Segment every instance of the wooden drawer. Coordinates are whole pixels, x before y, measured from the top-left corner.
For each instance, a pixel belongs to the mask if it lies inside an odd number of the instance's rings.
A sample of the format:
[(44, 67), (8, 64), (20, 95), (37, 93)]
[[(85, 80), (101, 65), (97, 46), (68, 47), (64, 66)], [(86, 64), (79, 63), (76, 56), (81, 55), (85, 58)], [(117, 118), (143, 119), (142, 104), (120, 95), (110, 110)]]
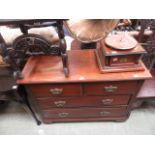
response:
[(126, 107), (121, 107), (119, 108), (83, 108), (79, 109), (81, 108), (69, 109), (60, 109), (44, 110), (42, 112), (43, 118), (61, 119), (74, 118), (91, 118), (108, 117), (118, 117), (126, 115), (127, 113)]
[(114, 82), (98, 83), (91, 83), (85, 84), (84, 89), (84, 93), (87, 95), (94, 95), (111, 94), (134, 94), (136, 92), (138, 84), (137, 85), (137, 81), (124, 81), (122, 82)]
[(45, 109), (48, 108), (59, 108), (76, 107), (101, 107), (108, 106), (123, 105), (127, 105), (129, 101), (130, 95), (110, 95), (106, 96), (90, 96), (72, 97), (56, 97), (40, 99), (37, 99), (40, 106), (40, 107)]
[(60, 96), (80, 96), (82, 93), (82, 88), (80, 84), (35, 84), (28, 86), (28, 91), (29, 93), (33, 93), (34, 96), (39, 97), (43, 97)]

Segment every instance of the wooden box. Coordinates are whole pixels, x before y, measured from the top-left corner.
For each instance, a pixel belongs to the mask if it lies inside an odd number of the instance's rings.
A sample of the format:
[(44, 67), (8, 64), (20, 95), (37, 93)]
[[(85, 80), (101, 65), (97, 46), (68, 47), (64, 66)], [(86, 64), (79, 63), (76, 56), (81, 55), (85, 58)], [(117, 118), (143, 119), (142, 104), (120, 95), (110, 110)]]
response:
[(102, 73), (111, 72), (116, 72), (129, 71), (133, 71), (144, 70), (144, 69), (141, 63), (141, 59), (142, 57), (146, 52), (142, 46), (138, 43), (135, 48), (128, 50), (118, 50), (111, 48), (106, 45), (105, 45), (104, 41), (100, 41), (102, 42), (98, 43), (98, 47), (96, 51), (97, 59), (99, 67)]

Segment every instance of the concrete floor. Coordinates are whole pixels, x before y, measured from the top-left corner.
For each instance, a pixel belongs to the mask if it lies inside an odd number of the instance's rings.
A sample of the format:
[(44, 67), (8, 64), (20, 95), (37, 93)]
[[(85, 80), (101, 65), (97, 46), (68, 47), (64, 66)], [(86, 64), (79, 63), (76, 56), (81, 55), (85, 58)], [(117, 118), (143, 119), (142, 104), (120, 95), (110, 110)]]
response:
[(42, 135), (47, 134), (58, 135), (67, 134), (65, 135), (76, 134), (84, 134), (93, 135), (93, 134), (97, 135), (101, 135), (122, 134), (120, 135), (129, 134), (147, 134), (145, 135), (151, 134), (155, 134), (155, 104), (152, 103), (146, 104), (142, 107), (138, 109), (133, 110), (129, 119), (125, 122), (95, 122), (73, 123), (56, 123), (48, 125), (42, 124), (41, 126), (37, 126), (30, 114), (26, 113), (22, 106), (17, 103), (10, 103), (6, 105), (2, 105), (0, 111), (0, 135), (18, 135), (22, 134), (23, 135)]

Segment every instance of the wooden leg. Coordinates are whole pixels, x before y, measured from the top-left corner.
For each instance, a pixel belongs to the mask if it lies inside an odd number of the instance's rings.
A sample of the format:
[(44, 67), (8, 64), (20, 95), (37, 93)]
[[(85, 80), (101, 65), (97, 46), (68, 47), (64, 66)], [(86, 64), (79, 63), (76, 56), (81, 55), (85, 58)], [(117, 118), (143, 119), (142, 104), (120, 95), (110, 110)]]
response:
[(23, 106), (24, 106), (24, 109), (28, 111), (32, 116), (35, 120), (37, 124), (37, 125), (41, 125), (41, 122), (37, 117), (29, 104), (30, 103), (25, 102)]
[(67, 53), (63, 53), (61, 54), (62, 58), (63, 66), (65, 76), (68, 77), (69, 75), (68, 61), (68, 57)]
[(58, 35), (60, 39), (60, 46), (59, 44), (62, 58), (63, 66), (65, 76), (68, 77), (69, 76), (68, 61), (68, 56), (66, 52), (66, 43), (63, 27), (63, 21), (57, 21)]
[(40, 126), (41, 122), (37, 117), (35, 113), (31, 107), (29, 103), (28, 99), (25, 94), (25, 90), (21, 87), (19, 87), (17, 91), (17, 88), (16, 88), (13, 90), (14, 94), (16, 97), (18, 102), (21, 103), (26, 111), (31, 114), (31, 115), (35, 120), (38, 126), (39, 124)]

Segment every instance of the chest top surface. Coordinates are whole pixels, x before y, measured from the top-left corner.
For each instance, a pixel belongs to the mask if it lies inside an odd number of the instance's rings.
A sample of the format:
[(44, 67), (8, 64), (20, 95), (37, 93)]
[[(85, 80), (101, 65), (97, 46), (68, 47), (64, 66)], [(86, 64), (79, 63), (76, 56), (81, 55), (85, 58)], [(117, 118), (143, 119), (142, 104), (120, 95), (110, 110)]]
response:
[(113, 73), (109, 73), (101, 74), (96, 61), (95, 51), (93, 50), (80, 50), (74, 51), (76, 50), (72, 51), (68, 51), (68, 55), (69, 69), (70, 73), (68, 78), (66, 78), (63, 71), (63, 67), (61, 59), (61, 57), (57, 56), (40, 56), (30, 57), (25, 66), (22, 73), (24, 77), (22, 80), (18, 80), (17, 83), (20, 84), (24, 84), (43, 83), (60, 83), (81, 82), (90, 82), (111, 81), (115, 81), (136, 80), (141, 80), (151, 78), (151, 75), (148, 70), (144, 67), (146, 69), (143, 71), (129, 72)]
[(104, 54), (105, 56), (109, 56), (122, 55), (132, 55), (139, 54), (143, 54), (147, 53), (144, 48), (139, 44), (141, 43), (137, 43), (137, 44), (134, 48), (126, 50), (118, 50), (111, 48), (104, 44), (106, 43), (103, 41), (101, 41), (100, 43), (101, 45), (102, 50), (103, 48)]

